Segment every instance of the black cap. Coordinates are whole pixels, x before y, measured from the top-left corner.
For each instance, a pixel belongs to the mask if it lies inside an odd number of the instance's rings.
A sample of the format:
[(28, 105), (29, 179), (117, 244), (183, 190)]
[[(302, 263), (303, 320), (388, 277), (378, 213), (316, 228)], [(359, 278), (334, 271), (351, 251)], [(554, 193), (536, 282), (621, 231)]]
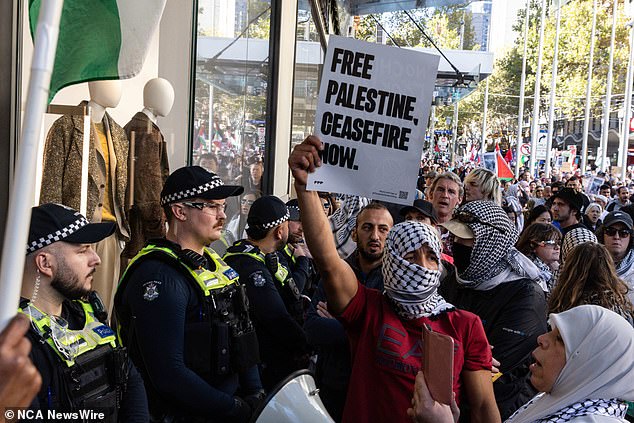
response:
[(98, 242), (114, 233), (116, 222), (91, 223), (80, 213), (64, 205), (49, 203), (32, 208), (32, 212), (26, 253), (28, 254), (59, 241), (78, 244), (90, 244)]
[(289, 220), (294, 221), (300, 221), (300, 213), (299, 204), (297, 199), (292, 199), (285, 203), (287, 207), (290, 215)]
[(197, 198), (212, 200), (223, 199), (242, 194), (244, 190), (243, 186), (226, 185), (215, 173), (210, 172), (199, 166), (187, 166), (176, 170), (168, 177), (161, 192), (161, 205), (169, 204), (183, 200)]
[(562, 199), (565, 202), (571, 207), (569, 208), (575, 209), (579, 211), (583, 211), (583, 195), (571, 188), (562, 188), (557, 193), (552, 196), (553, 199), (558, 198)]
[(614, 211), (607, 214), (603, 221), (603, 226), (608, 227), (613, 225), (617, 223), (621, 223), (625, 225), (628, 229), (632, 229), (634, 225), (632, 218), (629, 214), (621, 211)]
[(282, 200), (275, 196), (264, 196), (255, 200), (249, 211), (247, 219), (247, 227), (253, 227), (262, 230), (267, 230), (276, 227), (289, 219), (290, 215), (288, 208)]
[(423, 199), (418, 199), (414, 201), (413, 206), (406, 206), (400, 209), (399, 214), (403, 216), (412, 211), (417, 211), (430, 218), (432, 223), (436, 224), (438, 220), (435, 212), (433, 209), (432, 203)]

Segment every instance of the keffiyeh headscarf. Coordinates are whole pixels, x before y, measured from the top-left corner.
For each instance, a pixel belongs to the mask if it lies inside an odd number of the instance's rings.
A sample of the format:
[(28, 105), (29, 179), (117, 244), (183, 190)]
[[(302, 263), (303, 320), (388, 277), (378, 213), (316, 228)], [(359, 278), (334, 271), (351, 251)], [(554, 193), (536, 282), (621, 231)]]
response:
[(561, 249), (561, 264), (563, 265), (567, 257), (572, 250), (577, 246), (581, 244), (586, 242), (590, 242), (597, 243), (597, 238), (593, 232), (584, 227), (579, 227), (571, 230), (564, 236)]
[(566, 363), (557, 378), (550, 393), (539, 394), (509, 418), (505, 423), (552, 422), (564, 422), (580, 416), (602, 415), (623, 418), (627, 406), (624, 401), (634, 401), (634, 330), (627, 321), (617, 314), (602, 307), (594, 305), (582, 305), (561, 313), (549, 315), (552, 328), (557, 327), (564, 342), (566, 357)]
[(489, 201), (474, 201), (465, 204), (453, 215), (455, 219), (467, 225), (473, 232), (475, 237), (469, 265), (463, 272), (457, 275), (458, 282), (464, 286), (478, 290), (486, 290), (491, 289), (500, 284), (526, 278), (534, 281), (544, 288), (545, 282), (540, 275), (540, 271), (530, 259), (517, 250), (514, 246), (518, 238), (518, 233), (515, 227), (501, 207)]
[(428, 245), (435, 254), (440, 266), (441, 246), (440, 241), (437, 233), (433, 227), (416, 221), (407, 221), (395, 225), (390, 231), (386, 240), (382, 269), (384, 281), (385, 295), (392, 300), (398, 314), (402, 317), (408, 319), (415, 319), (425, 316), (434, 315), (454, 307), (442, 298), (437, 292), (440, 281), (441, 270), (431, 270), (416, 264), (409, 262), (403, 258), (407, 253), (417, 250), (424, 245)]

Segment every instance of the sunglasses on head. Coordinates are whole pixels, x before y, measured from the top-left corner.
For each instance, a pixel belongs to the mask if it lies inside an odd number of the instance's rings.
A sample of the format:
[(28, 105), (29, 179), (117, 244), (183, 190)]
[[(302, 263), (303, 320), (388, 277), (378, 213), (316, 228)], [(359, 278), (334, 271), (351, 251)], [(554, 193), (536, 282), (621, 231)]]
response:
[(625, 238), (630, 236), (632, 231), (628, 229), (622, 229), (618, 230), (615, 228), (611, 227), (607, 227), (605, 228), (604, 229), (604, 234), (610, 236), (614, 236), (618, 233), (621, 238)]
[(476, 223), (491, 227), (499, 231), (499, 232), (506, 233), (506, 230), (498, 227), (490, 223), (482, 221), (476, 216), (469, 212), (462, 210), (456, 210), (453, 214), (452, 218), (457, 220), (463, 223)]

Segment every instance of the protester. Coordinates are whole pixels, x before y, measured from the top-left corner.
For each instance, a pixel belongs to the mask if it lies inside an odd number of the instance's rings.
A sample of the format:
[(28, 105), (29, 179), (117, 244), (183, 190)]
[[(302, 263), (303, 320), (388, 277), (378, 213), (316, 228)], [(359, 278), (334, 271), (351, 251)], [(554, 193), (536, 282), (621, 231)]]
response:
[(245, 238), (246, 238), (246, 234), (244, 231), (249, 210), (251, 206), (258, 196), (255, 192), (251, 192), (243, 195), (240, 204), (241, 204), (239, 213), (235, 214), (228, 222), (225, 229), (231, 236), (232, 242)]
[(453, 212), (460, 202), (464, 194), (463, 185), (457, 175), (451, 172), (446, 172), (436, 176), (429, 189), (428, 196), (429, 201), (433, 204), (433, 208), (438, 218), (438, 223), (442, 223), (450, 220)]
[(622, 186), (617, 189), (617, 195), (615, 199), (606, 207), (606, 211), (611, 212), (620, 210), (621, 208), (631, 204), (630, 199), (629, 200), (630, 195), (628, 190), (626, 186)]
[(576, 246), (567, 256), (565, 264), (562, 269), (558, 282), (549, 300), (549, 312), (554, 313), (561, 312), (582, 304), (595, 304), (611, 310), (623, 316), (630, 324), (634, 325), (634, 309), (631, 302), (627, 296), (628, 288), (625, 282), (618, 277), (615, 270), (614, 263), (608, 251), (603, 245), (593, 242), (586, 242)]
[(107, 325), (107, 315), (103, 304), (92, 289), (93, 276), (101, 261), (91, 245), (111, 235), (115, 229), (115, 222), (91, 223), (79, 213), (65, 206), (54, 204), (45, 204), (32, 208), (19, 311), (29, 318), (31, 327), (27, 335), (32, 344), (31, 358), (42, 377), (41, 389), (30, 406), (31, 410), (41, 411), (48, 416), (50, 411), (57, 413), (90, 410), (106, 414), (101, 420), (108, 423), (121, 422), (147, 422), (149, 418), (145, 389), (141, 377), (128, 358), (126, 350), (117, 343), (115, 332)]
[(498, 367), (502, 375), (494, 384), (495, 396), (502, 418), (507, 417), (535, 393), (525, 380), (528, 373), (529, 353), (535, 347), (537, 337), (546, 331), (546, 304), (544, 292), (546, 287), (539, 270), (531, 261), (514, 247), (518, 237), (517, 232), (501, 207), (487, 201), (474, 201), (461, 206), (455, 214), (453, 219), (443, 225), (453, 234), (454, 261), (457, 271), (457, 283), (442, 286), (441, 293), (445, 299), (460, 308), (475, 313), (482, 319), (489, 343), (494, 347), (495, 358), (502, 364)]
[[(421, 325), (426, 324), (436, 331), (450, 335), (457, 341), (454, 359), (454, 390), (458, 401), (464, 393), (464, 400), (468, 400), (473, 418), (480, 421), (495, 422), (500, 420), (492, 395), (490, 351), (479, 319), (470, 313), (455, 309), (438, 295), (440, 243), (434, 228), (419, 222), (409, 221), (394, 226), (388, 235), (383, 259), (384, 293), (367, 288), (358, 282), (353, 271), (346, 262), (340, 259), (329, 234), (329, 224), (321, 212), (316, 193), (306, 191), (307, 175), (318, 166), (321, 141), (312, 135), (294, 149), (289, 160), (300, 205), (307, 243), (321, 272), (328, 301), (328, 310), (342, 322), (350, 339), (354, 359), (350, 385), (343, 418), (343, 422), (402, 421), (406, 419), (406, 410), (410, 402), (409, 392), (414, 389), (415, 371), (409, 371), (421, 367), (420, 355)], [(381, 336), (390, 327), (390, 337)], [(408, 353), (414, 346), (416, 354)]]
[(615, 264), (617, 275), (627, 283), (629, 291), (628, 295), (631, 301), (634, 302), (634, 249), (632, 248), (634, 244), (632, 233), (634, 224), (630, 215), (622, 211), (608, 213), (597, 235), (598, 241), (604, 245), (610, 254)]
[[(309, 343), (317, 348), (318, 356), (316, 364), (315, 376), (317, 385), (320, 389), (320, 396), (328, 411), (335, 421), (341, 421), (352, 367), (349, 343), (343, 326), (328, 310), (326, 295), (323, 283), (320, 283), (312, 301), (313, 307), (309, 312), (304, 327)], [(359, 282), (368, 288), (383, 291), (382, 261), (387, 235), (393, 225), (390, 213), (384, 206), (378, 203), (371, 203), (358, 212), (353, 237), (358, 249), (345, 260), (354, 272)]]
[(467, 202), (477, 200), (485, 200), (492, 201), (501, 206), (501, 191), (499, 179), (497, 177), (493, 172), (485, 168), (476, 168), (465, 177), (464, 182), (464, 202)]
[(167, 178), (161, 194), (161, 202), (169, 224), (166, 238), (151, 240), (130, 263), (120, 282), (115, 299), (115, 307), (119, 334), (144, 378), (152, 417), (156, 421), (191, 422), (247, 422), (264, 396), (257, 366), (259, 360), (255, 332), (248, 313), (246, 294), (236, 272), (213, 251), (205, 246), (219, 239), (226, 217), (225, 212), (226, 198), (241, 195), (243, 187), (226, 185), (218, 176), (197, 166), (179, 168)]
[(415, 200), (412, 206), (406, 206), (400, 209), (399, 214), (403, 217), (405, 221), (414, 220), (424, 223), (432, 225), (436, 225), (438, 221), (437, 216), (433, 208), (433, 204), (428, 201), (420, 199), (421, 200)]
[[(16, 315), (0, 333), (0, 408), (5, 411), (9, 408), (23, 408), (29, 406), (40, 389), (42, 379), (40, 375), (29, 356), (32, 346), (30, 341), (25, 335), (30, 328), (29, 319), (22, 315)], [(4, 421), (3, 415), (0, 422)]]
[(603, 212), (603, 209), (601, 205), (595, 202), (588, 205), (583, 216), (583, 224), (589, 229), (594, 232), (601, 226), (602, 222), (600, 218)]
[(556, 281), (554, 276), (559, 268), (559, 264), (561, 240), (561, 234), (552, 224), (535, 223), (528, 226), (522, 233), (515, 247), (526, 256), (530, 258), (540, 271), (542, 279), (546, 281), (547, 291), (551, 293)]
[(554, 219), (559, 225), (563, 235), (564, 235), (571, 230), (578, 227), (585, 227), (580, 223), (581, 217), (581, 213), (583, 209), (583, 200), (582, 195), (570, 188), (564, 188), (552, 196), (552, 204), (551, 211)]
[(533, 208), (529, 213), (525, 221), (525, 228), (528, 227), (534, 223), (548, 224), (552, 223), (552, 215), (549, 209), (544, 205), (538, 205)]
[[(616, 313), (596, 305), (582, 305), (558, 314), (551, 314), (549, 322), (552, 330), (538, 338), (538, 347), (532, 352), (536, 362), (531, 366), (531, 383), (541, 392), (504, 423), (568, 422), (626, 422), (627, 401), (634, 400), (634, 347), (634, 329)], [(416, 422), (452, 423), (456, 421), (449, 406), (439, 404), (428, 396), (428, 390), (423, 387), (424, 378), (417, 378), (417, 384), (412, 401), (413, 408), (408, 412)], [(434, 420), (426, 420), (422, 417), (434, 414)]]

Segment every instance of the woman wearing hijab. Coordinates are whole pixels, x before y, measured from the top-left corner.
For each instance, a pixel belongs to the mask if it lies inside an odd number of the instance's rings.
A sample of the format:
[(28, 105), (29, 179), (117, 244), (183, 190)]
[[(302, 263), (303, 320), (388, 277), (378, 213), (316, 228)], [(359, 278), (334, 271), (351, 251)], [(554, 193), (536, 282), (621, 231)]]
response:
[(441, 245), (437, 232), (433, 227), (416, 221), (408, 221), (395, 225), (387, 235), (383, 260), (384, 292), (369, 289), (359, 283), (352, 269), (338, 255), (332, 238), (328, 221), (322, 211), (317, 193), (306, 191), (307, 174), (319, 164), (318, 149), (322, 143), (315, 137), (310, 137), (293, 149), (289, 162), (294, 177), (306, 242), (321, 273), (330, 312), (342, 322), (349, 337), (353, 359), (353, 366), (343, 418), (343, 422), (407, 422), (406, 410), (409, 405), (417, 371), (422, 367), (422, 360), (433, 360), (433, 357), (422, 357), (422, 325), (429, 325), (433, 331), (451, 336), (455, 340), (453, 380), (453, 390), (457, 402), (468, 401), (473, 421), (500, 422), (500, 417), (494, 399), (491, 378), (491, 353), (481, 322), (474, 314), (456, 309), (438, 294)]
[[(597, 305), (582, 305), (558, 314), (551, 314), (549, 322), (552, 330), (538, 338), (538, 346), (532, 353), (535, 362), (531, 366), (531, 383), (541, 392), (511, 416), (505, 423), (557, 423), (561, 422), (584, 423), (626, 423), (627, 401), (634, 401), (634, 329), (618, 314)], [(423, 377), (419, 373), (411, 408), (408, 412), (414, 422), (453, 423), (454, 418), (449, 407), (440, 405), (431, 398)], [(426, 418), (434, 412), (434, 420)]]
[(493, 354), (501, 364), (499, 368), (501, 375), (493, 384), (497, 404), (502, 418), (506, 418), (535, 394), (526, 379), (530, 362), (530, 353), (537, 344), (537, 337), (547, 331), (546, 322), (547, 313), (545, 296), (546, 284), (534, 263), (514, 247), (519, 235), (502, 208), (489, 201), (474, 201), (461, 206), (454, 215), (453, 219), (442, 225), (453, 234), (452, 250), (457, 274), (456, 281), (444, 281), (440, 291), (441, 295), (457, 307), (474, 313), (482, 319), (489, 343), (494, 347)]

